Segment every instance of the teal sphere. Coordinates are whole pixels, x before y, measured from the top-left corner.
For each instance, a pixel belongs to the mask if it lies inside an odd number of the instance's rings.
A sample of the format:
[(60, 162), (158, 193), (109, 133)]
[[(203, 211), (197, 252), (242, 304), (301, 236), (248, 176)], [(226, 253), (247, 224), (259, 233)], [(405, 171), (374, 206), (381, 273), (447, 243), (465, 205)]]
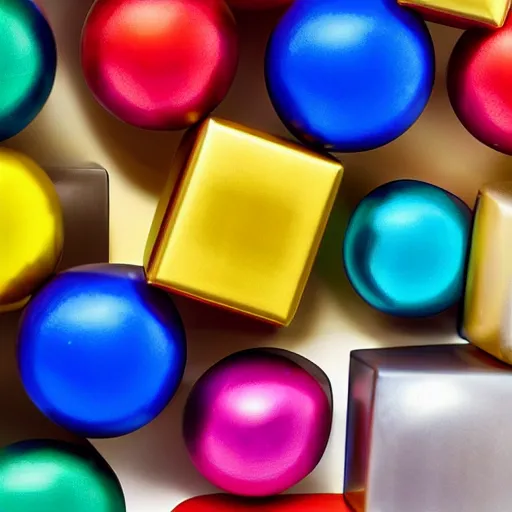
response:
[(50, 25), (34, 0), (0, 0), (0, 142), (14, 136), (28, 126), (37, 116), (45, 104), (51, 92), (55, 80), (57, 64), (57, 54), (56, 43)]
[(462, 201), (447, 191), (427, 183), (411, 180), (400, 180), (388, 183), (375, 189), (360, 202), (350, 220), (345, 237), (343, 254), (346, 273), (356, 292), (371, 306), (390, 315), (406, 317), (422, 317), (436, 314), (455, 304), (462, 296), (465, 270), (466, 256), (471, 226), (471, 211)]

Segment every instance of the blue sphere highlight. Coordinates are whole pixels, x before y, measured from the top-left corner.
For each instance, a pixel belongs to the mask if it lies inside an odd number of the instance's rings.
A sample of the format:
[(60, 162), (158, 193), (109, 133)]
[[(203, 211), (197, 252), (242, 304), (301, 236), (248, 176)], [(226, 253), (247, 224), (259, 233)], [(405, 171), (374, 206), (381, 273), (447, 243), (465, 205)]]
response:
[(266, 56), (266, 78), (268, 91), (276, 112), (290, 131), (301, 140), (331, 151), (354, 152), (372, 149), (390, 142), (406, 131), (420, 115), (428, 102), (434, 84), (435, 62), (433, 44), (426, 25), (415, 13), (399, 6), (395, 0), (296, 0), (283, 17), (270, 38)]
[(59, 274), (43, 288), (30, 302), (22, 318), (18, 347), (18, 360), (22, 381), (29, 396), (42, 412), (59, 425), (84, 437), (97, 438), (120, 436), (136, 430), (149, 422), (159, 414), (174, 395), (181, 381), (186, 361), (186, 343), (184, 330), (178, 312), (167, 293), (147, 285), (142, 268), (129, 265), (102, 264), (82, 266)]
[(378, 310), (396, 316), (418, 317), (434, 315), (446, 309), (458, 301), (462, 294), (467, 250), (471, 226), (471, 211), (461, 200), (440, 188), (420, 181), (401, 180), (388, 183), (376, 189), (363, 199), (351, 217), (345, 236), (344, 247), (344, 262), (347, 275), (353, 287), (364, 300)]

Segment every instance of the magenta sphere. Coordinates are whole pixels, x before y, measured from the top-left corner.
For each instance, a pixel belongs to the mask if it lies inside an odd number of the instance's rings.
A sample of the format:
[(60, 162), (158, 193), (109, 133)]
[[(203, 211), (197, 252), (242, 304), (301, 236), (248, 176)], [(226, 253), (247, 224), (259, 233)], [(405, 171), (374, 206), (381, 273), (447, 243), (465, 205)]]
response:
[(286, 351), (270, 351), (256, 349), (237, 353), (222, 360), (209, 369), (198, 381), (191, 392), (186, 405), (184, 420), (184, 438), (193, 463), (201, 474), (213, 484), (229, 493), (246, 496), (268, 496), (280, 493), (302, 480), (314, 469), (322, 457), (330, 434), (332, 415), (331, 398), (317, 378), (296, 361), (301, 356), (285, 357)]

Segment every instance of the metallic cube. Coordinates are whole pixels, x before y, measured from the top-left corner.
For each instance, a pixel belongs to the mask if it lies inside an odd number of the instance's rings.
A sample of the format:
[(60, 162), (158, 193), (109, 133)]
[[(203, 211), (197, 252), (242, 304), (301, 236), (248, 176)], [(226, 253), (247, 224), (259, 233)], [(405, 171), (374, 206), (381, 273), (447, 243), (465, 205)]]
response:
[(424, 15), (428, 20), (452, 26), (463, 28), (467, 28), (471, 26), (480, 26), (490, 28), (497, 28), (502, 27), (506, 19), (510, 6), (510, 0), (398, 0), (398, 4), (408, 7), (414, 8)]
[(509, 512), (512, 508), (512, 488), (510, 482), (512, 411), (508, 404), (512, 402), (512, 369), (506, 365), (470, 344), (353, 351), (351, 355), (345, 472), (345, 497), (356, 512)]
[(174, 161), (170, 179), (158, 206), (146, 248), (144, 263), (148, 282), (161, 288), (280, 325), (288, 325), (294, 316), (314, 260), (344, 170), (339, 162), (329, 157), (316, 154), (298, 145), (220, 119), (208, 119), (196, 129), (186, 135)]
[(480, 190), (476, 208), (468, 266), (461, 334), (467, 340), (507, 363), (512, 364), (512, 181), (487, 185)]

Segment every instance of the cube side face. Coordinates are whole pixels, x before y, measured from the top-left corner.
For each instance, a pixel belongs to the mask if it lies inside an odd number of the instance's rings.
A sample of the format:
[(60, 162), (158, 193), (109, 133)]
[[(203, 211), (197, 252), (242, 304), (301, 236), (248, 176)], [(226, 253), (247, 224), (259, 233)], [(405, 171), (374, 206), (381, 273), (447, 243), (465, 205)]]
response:
[(461, 334), (469, 341), (484, 350), (508, 363), (512, 363), (512, 329), (510, 329), (510, 319), (512, 283), (512, 182), (484, 187), (481, 191), (477, 202), (468, 267)]
[(100, 167), (92, 167), (88, 168), (73, 168), (69, 169), (59, 168), (47, 169), (47, 173), (53, 182), (62, 204), (64, 219), (64, 246), (62, 258), (59, 264), (57, 271), (63, 270), (88, 263), (99, 263), (108, 262), (110, 257), (109, 224), (109, 179), (107, 171)]
[[(502, 405), (512, 400), (512, 374), (505, 365), (482, 353), (484, 358), (478, 357), (476, 348), (467, 345), (461, 345), (456, 348), (447, 346), (447, 360), (453, 362), (453, 368), (444, 367), (440, 372), (437, 362), (442, 355), (442, 350), (428, 359), (430, 370), (425, 366), (423, 347), (410, 347), (409, 361), (413, 363), (410, 371), (403, 368), (403, 349), (395, 354), (395, 349), (388, 349), (386, 372), (378, 370), (371, 423), (372, 435), (368, 459), (366, 511), (392, 512), (416, 510), (480, 512), (484, 510), (509, 510), (512, 497), (512, 489), (507, 482), (507, 471), (512, 455), (512, 448), (508, 433), (512, 425), (512, 410)], [(391, 369), (395, 360), (397, 370)]]
[(359, 359), (356, 353), (351, 355), (349, 377), (349, 389), (346, 436), (344, 492), (347, 503), (357, 512), (363, 512), (367, 509), (365, 505), (367, 491), (369, 454), (371, 450), (371, 429), (374, 399), (375, 381), (377, 377), (375, 370)]
[(278, 142), (273, 137), (258, 134), (228, 122), (209, 120), (200, 144), (196, 144), (185, 173), (184, 184), (173, 208), (173, 221), (161, 223), (166, 233), (160, 244), (160, 253), (152, 281), (158, 285), (191, 297), (281, 325), (288, 325), (297, 308), (341, 180), (342, 166), (334, 160), (315, 155), (294, 145)]
[(171, 231), (173, 222), (178, 212), (176, 205), (178, 199), (183, 192), (183, 184), (187, 176), (196, 145), (200, 144), (208, 124), (204, 124), (197, 128), (191, 129), (185, 133), (179, 146), (171, 166), (169, 175), (159, 199), (146, 244), (143, 259), (143, 265), (149, 282), (158, 281), (159, 265), (165, 253), (165, 247)]
[(510, 6), (510, 0), (398, 0), (398, 4), (408, 7), (416, 9), (430, 21), (460, 28), (469, 28), (472, 26), (478, 26), (490, 28), (498, 28), (504, 25)]

